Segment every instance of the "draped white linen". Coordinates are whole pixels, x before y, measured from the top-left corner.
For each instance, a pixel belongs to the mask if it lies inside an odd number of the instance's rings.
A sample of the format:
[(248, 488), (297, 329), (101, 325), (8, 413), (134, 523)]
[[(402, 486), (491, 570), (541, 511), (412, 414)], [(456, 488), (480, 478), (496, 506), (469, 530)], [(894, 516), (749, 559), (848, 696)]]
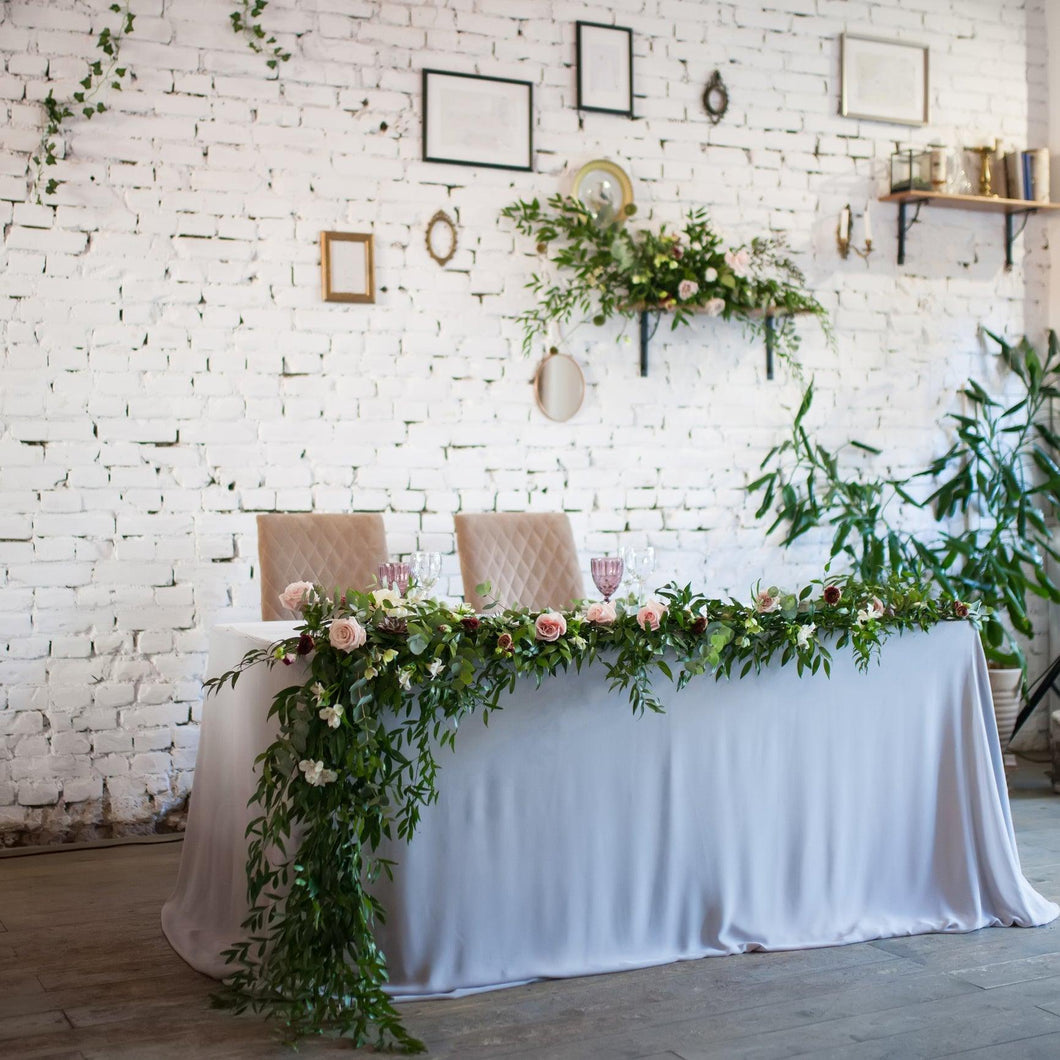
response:
[[(1031, 887), (1020, 870), (984, 660), (976, 633), (965, 623), (889, 639), (878, 664), (862, 675), (845, 652), (836, 652), (831, 679), (774, 666), (742, 680), (697, 679), (678, 694), (660, 674), (657, 686), (667, 713), (634, 718), (622, 695), (608, 692), (602, 666), (520, 685), (485, 727), (477, 717), (463, 722), (455, 751), (440, 750), (439, 802), (425, 809), (415, 838), (382, 851), (398, 862), (394, 881), (377, 887), (389, 918), (377, 931), (396, 996), (426, 996), (495, 987), (536, 978), (574, 976), (744, 951), (818, 947), (909, 934), (1045, 924), (1060, 911)], [(238, 938), (245, 907), (246, 804), (254, 788), (253, 760), (275, 732), (265, 718), (275, 690), (302, 678), (300, 670), (256, 668), (206, 703), (188, 826), (177, 887), (161, 913), (170, 944), (195, 968), (217, 978), (226, 974), (219, 952)], [(217, 628), (211, 639), (210, 673), (228, 670), (250, 648), (288, 634), (291, 625), (259, 623)]]

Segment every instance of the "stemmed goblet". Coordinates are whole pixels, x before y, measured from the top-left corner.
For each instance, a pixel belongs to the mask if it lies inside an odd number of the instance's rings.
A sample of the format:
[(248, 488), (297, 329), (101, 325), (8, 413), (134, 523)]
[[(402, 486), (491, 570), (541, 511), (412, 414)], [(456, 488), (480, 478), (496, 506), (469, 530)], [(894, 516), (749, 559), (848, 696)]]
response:
[(429, 596), (439, 578), (441, 570), (441, 553), (433, 551), (416, 551), (412, 553), (409, 566), (415, 587), (419, 594), (425, 597)]
[(655, 567), (655, 555), (653, 546), (637, 547), (629, 546), (623, 551), (627, 570), (636, 584), (636, 594), (639, 601), (644, 601), (647, 580), (654, 571)]
[(396, 590), (402, 598), (406, 594), (411, 574), (409, 563), (399, 562), (380, 563), (377, 571), (381, 588)]
[(591, 558), (590, 562), (592, 578), (597, 588), (603, 596), (605, 602), (609, 602), (611, 597), (617, 589), (622, 579), (625, 564), (622, 558), (605, 556)]

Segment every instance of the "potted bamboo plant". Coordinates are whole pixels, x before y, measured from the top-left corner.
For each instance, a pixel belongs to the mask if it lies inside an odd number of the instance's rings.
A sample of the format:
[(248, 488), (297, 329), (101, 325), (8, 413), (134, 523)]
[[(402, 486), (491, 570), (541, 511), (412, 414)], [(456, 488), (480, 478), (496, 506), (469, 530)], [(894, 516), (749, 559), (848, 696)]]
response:
[[(747, 488), (763, 492), (758, 517), (775, 512), (770, 530), (781, 528), (785, 547), (815, 528), (832, 527), (829, 564), (846, 560), (864, 581), (882, 581), (890, 571), (920, 570), (931, 575), (946, 590), (979, 609), (983, 647), (991, 668), (999, 730), (1003, 746), (1010, 740), (1026, 679), (1026, 660), (1019, 638), (1031, 639), (1035, 633), (1029, 602), (1033, 597), (1060, 604), (1060, 589), (1047, 570), (1048, 559), (1060, 560), (1054, 529), (1060, 510), (1060, 438), (1050, 425), (1050, 401), (1060, 395), (1060, 342), (1050, 330), (1044, 358), (1026, 338), (1014, 345), (987, 331), (1003, 365), (1019, 383), (1012, 401), (1001, 401), (972, 379), (962, 391), (970, 411), (948, 414), (945, 422), (955, 430), (951, 447), (921, 471), (903, 478), (877, 478), (843, 469), (841, 451), (831, 452), (809, 438), (804, 422), (812, 402), (812, 386), (806, 391), (790, 437), (765, 456), (762, 475)], [(928, 536), (907, 530), (909, 508), (931, 508), (938, 529)], [(880, 451), (859, 441), (850, 445), (874, 454)], [(927, 482), (930, 493), (917, 499)]]

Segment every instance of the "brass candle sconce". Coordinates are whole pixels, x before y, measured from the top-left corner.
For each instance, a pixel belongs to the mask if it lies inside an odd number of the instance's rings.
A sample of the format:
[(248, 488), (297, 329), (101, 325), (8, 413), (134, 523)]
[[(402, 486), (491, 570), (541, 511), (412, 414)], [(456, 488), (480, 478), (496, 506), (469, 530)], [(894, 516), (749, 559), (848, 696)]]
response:
[(871, 221), (867, 205), (863, 215), (864, 243), (860, 248), (852, 239), (853, 217), (850, 205), (846, 204), (840, 212), (836, 233), (836, 241), (839, 254), (844, 260), (848, 258), (851, 250), (866, 262), (873, 250)]

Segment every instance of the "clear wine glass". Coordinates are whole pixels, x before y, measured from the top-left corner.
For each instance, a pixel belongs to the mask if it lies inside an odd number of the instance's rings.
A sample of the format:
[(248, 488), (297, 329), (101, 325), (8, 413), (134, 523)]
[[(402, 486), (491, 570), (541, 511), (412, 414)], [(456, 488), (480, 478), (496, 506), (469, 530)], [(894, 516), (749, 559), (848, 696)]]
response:
[(626, 550), (625, 559), (630, 573), (636, 584), (636, 591), (638, 599), (642, 601), (645, 597), (647, 580), (655, 570), (655, 555), (653, 546), (645, 547), (630, 547)]
[(415, 551), (411, 556), (409, 566), (416, 590), (423, 596), (429, 596), (440, 576), (441, 568), (441, 553), (433, 551)]
[(378, 565), (378, 576), (381, 587), (396, 590), (401, 597), (406, 595), (411, 573), (409, 564), (402, 562), (389, 562)]
[(605, 603), (609, 601), (621, 582), (625, 565), (622, 558), (606, 556), (591, 558), (590, 562), (592, 577), (595, 585), (603, 596)]

